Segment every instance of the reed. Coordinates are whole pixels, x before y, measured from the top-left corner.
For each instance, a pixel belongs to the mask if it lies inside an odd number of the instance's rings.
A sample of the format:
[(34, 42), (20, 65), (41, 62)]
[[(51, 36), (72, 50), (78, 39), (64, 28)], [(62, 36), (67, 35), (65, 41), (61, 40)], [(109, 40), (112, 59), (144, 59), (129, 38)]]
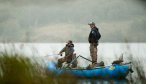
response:
[[(23, 55), (15, 53), (16, 54), (9, 54), (6, 52), (2, 53), (0, 53), (0, 84), (66, 84), (70, 82), (71, 82), (71, 84), (75, 83), (76, 81), (76, 79), (72, 76), (65, 74), (66, 75), (56, 76), (51, 72), (47, 71), (47, 69), (46, 68), (41, 66), (37, 61), (33, 61), (32, 63), (31, 59)], [(63, 78), (70, 78), (70, 80), (67, 80)], [(64, 80), (66, 81), (63, 81)]]
[[(60, 76), (57, 76), (53, 73), (48, 71), (47, 68), (42, 66), (37, 60), (33, 59), (33, 60), (24, 55), (16, 53), (11, 54), (6, 51), (0, 53), (0, 84), (83, 84), (89, 84), (93, 82), (96, 83), (101, 83), (103, 84), (108, 82), (110, 84), (122, 82), (125, 84), (142, 84), (146, 83), (146, 75), (145, 77), (146, 71), (145, 73), (144, 66), (142, 60), (135, 58), (135, 54), (134, 56), (127, 48), (127, 52), (128, 52), (124, 58), (125, 59), (128, 61), (132, 62), (132, 67), (134, 71), (134, 73), (128, 75), (127, 80), (109, 80), (99, 79), (101, 80), (95, 79), (82, 79), (76, 78), (68, 74), (64, 74)], [(101, 57), (100, 59), (102, 59)]]

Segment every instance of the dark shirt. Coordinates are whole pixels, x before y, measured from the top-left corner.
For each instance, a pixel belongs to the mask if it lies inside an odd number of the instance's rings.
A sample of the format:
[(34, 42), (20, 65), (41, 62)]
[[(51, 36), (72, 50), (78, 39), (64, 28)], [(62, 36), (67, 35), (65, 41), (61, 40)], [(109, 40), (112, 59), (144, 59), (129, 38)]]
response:
[(88, 38), (89, 43), (98, 43), (98, 41), (101, 37), (101, 36), (97, 27), (93, 27), (95, 28), (92, 28)]

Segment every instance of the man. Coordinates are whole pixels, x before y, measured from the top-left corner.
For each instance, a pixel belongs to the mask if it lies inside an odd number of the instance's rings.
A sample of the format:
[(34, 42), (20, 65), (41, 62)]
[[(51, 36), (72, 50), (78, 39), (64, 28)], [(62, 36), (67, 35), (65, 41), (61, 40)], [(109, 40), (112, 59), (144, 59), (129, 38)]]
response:
[(93, 65), (97, 64), (97, 51), (98, 41), (101, 37), (100, 33), (99, 32), (97, 27), (96, 27), (94, 22), (92, 22), (88, 24), (90, 26), (91, 30), (90, 34), (89, 35), (88, 40), (90, 44), (90, 55), (92, 59), (92, 65), (95, 66)]
[[(66, 45), (59, 53), (60, 56), (62, 56), (62, 53), (65, 52), (65, 57), (58, 59), (58, 68), (61, 68), (63, 63), (66, 62), (69, 64), (70, 62), (71, 64), (71, 62), (75, 57), (76, 59), (76, 54), (74, 54), (74, 45), (72, 41), (70, 40), (69, 40)], [(77, 61), (74, 61), (71, 67), (73, 68), (77, 67)]]

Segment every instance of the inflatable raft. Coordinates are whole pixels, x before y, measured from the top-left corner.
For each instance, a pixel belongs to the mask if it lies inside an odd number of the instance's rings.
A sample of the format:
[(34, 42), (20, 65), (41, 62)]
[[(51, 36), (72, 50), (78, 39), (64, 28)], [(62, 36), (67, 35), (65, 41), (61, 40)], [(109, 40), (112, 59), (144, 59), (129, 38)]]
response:
[(55, 63), (51, 62), (49, 62), (48, 65), (48, 70), (51, 71), (52, 71), (58, 75), (64, 74), (68, 73), (67, 74), (75, 75), (73, 76), (80, 77), (90, 78), (92, 77), (107, 78), (124, 78), (128, 75), (130, 67), (129, 63), (125, 64), (115, 64), (110, 66), (100, 67), (95, 68), (91, 69), (58, 69), (55, 67)]

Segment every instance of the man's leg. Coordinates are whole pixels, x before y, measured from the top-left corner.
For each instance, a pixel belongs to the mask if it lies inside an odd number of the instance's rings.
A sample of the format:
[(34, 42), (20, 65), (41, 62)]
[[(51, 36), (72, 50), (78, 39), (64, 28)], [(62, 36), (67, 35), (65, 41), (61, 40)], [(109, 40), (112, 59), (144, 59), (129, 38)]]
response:
[(63, 63), (65, 62), (65, 58), (60, 58), (59, 60), (58, 58), (58, 63), (57, 67), (60, 68), (61, 68)]
[(91, 43), (90, 46), (90, 53), (92, 60), (92, 64), (95, 63), (97, 63), (97, 43)]
[(94, 43), (93, 46), (94, 46), (93, 49), (93, 63), (97, 63), (97, 43)]
[[(75, 68), (77, 67), (77, 60), (75, 60), (72, 64), (73, 65), (70, 67)], [(72, 61), (76, 58), (76, 54), (73, 54)]]
[(93, 63), (93, 48), (94, 50), (93, 44), (90, 43), (90, 54), (92, 61), (92, 65)]

